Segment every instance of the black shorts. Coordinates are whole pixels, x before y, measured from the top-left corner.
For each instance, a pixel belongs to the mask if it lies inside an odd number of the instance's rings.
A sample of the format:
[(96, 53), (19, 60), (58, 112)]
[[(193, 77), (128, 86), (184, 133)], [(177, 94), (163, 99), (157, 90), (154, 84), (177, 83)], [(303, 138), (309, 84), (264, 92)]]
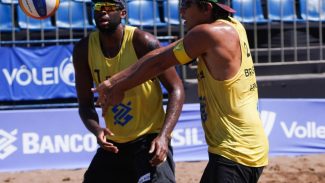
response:
[(257, 182), (259, 178), (262, 173), (264, 167), (251, 167), (245, 166), (228, 159), (216, 154), (209, 153), (209, 161), (207, 166), (205, 169), (201, 179), (200, 183), (257, 183)]
[(141, 137), (133, 141), (125, 143), (114, 143), (114, 145), (118, 147), (119, 151), (117, 154), (107, 151), (101, 148), (98, 149), (89, 167), (84, 175), (84, 183), (145, 183), (175, 183), (175, 165), (173, 159), (172, 148), (169, 144), (169, 151), (167, 155), (167, 160), (161, 164), (155, 167), (152, 167), (149, 162), (153, 155), (148, 153), (151, 145), (152, 140), (158, 135), (156, 134), (150, 134)]

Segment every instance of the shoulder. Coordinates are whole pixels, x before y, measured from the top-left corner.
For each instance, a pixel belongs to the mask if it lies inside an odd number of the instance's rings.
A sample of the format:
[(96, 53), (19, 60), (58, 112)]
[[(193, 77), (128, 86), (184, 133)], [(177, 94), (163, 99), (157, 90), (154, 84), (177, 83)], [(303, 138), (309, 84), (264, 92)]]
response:
[(185, 49), (187, 53), (191, 58), (195, 58), (202, 55), (206, 54), (212, 50), (216, 51), (227, 50), (231, 50), (239, 46), (238, 42), (239, 38), (237, 33), (235, 29), (230, 25), (226, 23), (222, 22), (214, 22), (209, 24), (201, 24), (194, 27), (187, 33), (183, 40)]
[(83, 38), (75, 44), (73, 50), (73, 54), (74, 60), (82, 60), (88, 58), (88, 46), (89, 34), (88, 36)]
[(155, 36), (148, 32), (143, 31), (138, 29), (136, 29), (134, 33), (133, 40), (133, 45), (136, 52), (138, 58), (140, 58), (149, 52), (156, 49), (160, 47), (160, 44), (158, 40)]
[(89, 34), (88, 36), (81, 39), (74, 45), (74, 52), (77, 52), (82, 51), (88, 47)]
[(191, 36), (192, 37), (196, 37), (200, 39), (207, 40), (216, 41), (221, 40), (219, 41), (229, 38), (237, 38), (238, 36), (238, 34), (236, 30), (230, 25), (223, 22), (217, 22), (219, 21), (209, 24), (202, 24), (197, 26), (192, 29), (189, 33)]
[(139, 29), (135, 29), (134, 34), (133, 40), (133, 44), (136, 46), (148, 46), (148, 44), (150, 45), (154, 45), (158, 46), (159, 45), (159, 41), (158, 40), (155, 36), (150, 33)]

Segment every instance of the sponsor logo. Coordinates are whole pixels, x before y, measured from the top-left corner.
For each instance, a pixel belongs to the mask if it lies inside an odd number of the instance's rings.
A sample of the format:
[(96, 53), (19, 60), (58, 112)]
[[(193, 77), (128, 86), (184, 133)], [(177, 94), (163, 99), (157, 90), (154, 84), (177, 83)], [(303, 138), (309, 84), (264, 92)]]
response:
[(207, 107), (206, 102), (206, 98), (204, 96), (200, 96), (199, 98), (200, 104), (200, 110), (201, 118), (202, 122), (206, 122), (208, 117), (208, 115), (206, 109), (206, 105)]
[[(44, 135), (42, 136), (34, 132), (30, 132), (26, 133), (22, 133), (21, 139), (22, 141), (22, 154), (37, 154), (52, 153), (50, 154), (57, 153), (67, 153), (94, 152), (98, 147), (96, 137), (90, 133), (83, 135), (79, 134), (59, 135)], [(0, 161), (6, 158), (15, 152), (18, 148), (12, 144), (17, 140), (17, 134), (18, 130), (16, 129), (8, 133), (0, 128)]]
[[(325, 137), (325, 126), (317, 125), (318, 124), (314, 121), (308, 121), (304, 123), (298, 123), (297, 121), (293, 121), (290, 123), (291, 122), (280, 121), (280, 127), (285, 136), (289, 139), (292, 138), (296, 138), (300, 139), (307, 138), (319, 138), (324, 139)], [(271, 111), (261, 111), (260, 115), (263, 125), (265, 132), (268, 136), (270, 135), (274, 126), (276, 119), (276, 113)]]
[(41, 136), (36, 133), (22, 133), (23, 149), (23, 154), (32, 154), (55, 153), (69, 153), (67, 152), (79, 153), (84, 151), (87, 152), (92, 152), (96, 150), (98, 146), (97, 145), (96, 137), (90, 133), (83, 135), (79, 134), (61, 135), (51, 135), (53, 136), (47, 135)]
[(39, 85), (37, 86), (52, 85), (58, 84), (62, 81), (66, 84), (70, 86), (75, 86), (74, 70), (71, 56), (62, 60), (60, 65), (58, 66), (60, 67), (51, 67), (33, 68), (29, 68), (25, 65), (20, 66), (20, 68), (13, 68), (11, 71), (6, 68), (2, 69), (2, 72), (9, 85), (10, 86), (11, 86), (15, 83), (16, 83), (21, 86), (26, 86), (32, 84)]
[[(181, 128), (173, 130), (171, 144), (173, 147), (182, 146), (201, 145), (205, 143), (204, 140), (199, 139), (199, 133), (197, 128)], [(203, 135), (203, 132), (202, 133)]]
[(75, 73), (72, 61), (72, 56), (68, 58), (65, 58), (61, 63), (59, 69), (61, 78), (64, 83), (70, 86), (75, 86)]
[(295, 137), (300, 139), (305, 138), (318, 138), (325, 139), (325, 126), (317, 126), (317, 123), (313, 121), (310, 121), (306, 122), (304, 125), (300, 124), (299, 126), (297, 121), (293, 121), (290, 126), (287, 122), (281, 121), (280, 124), (287, 138), (291, 138)]
[(16, 129), (10, 132), (9, 133), (1, 129), (0, 130), (0, 159), (2, 160), (4, 159), (13, 153), (17, 150), (17, 149), (18, 148), (13, 145), (12, 144), (16, 141), (16, 137), (17, 133), (18, 130)]
[(264, 130), (267, 136), (269, 136), (270, 135), (274, 125), (276, 117), (276, 113), (275, 112), (262, 110), (260, 113), (260, 116), (263, 124)]
[(114, 112), (114, 123), (115, 125), (118, 124), (122, 126), (126, 125), (129, 121), (133, 119), (133, 116), (129, 114), (132, 109), (130, 106), (131, 104), (130, 100), (126, 105), (121, 103), (117, 105), (115, 105), (112, 109), (113, 114)]

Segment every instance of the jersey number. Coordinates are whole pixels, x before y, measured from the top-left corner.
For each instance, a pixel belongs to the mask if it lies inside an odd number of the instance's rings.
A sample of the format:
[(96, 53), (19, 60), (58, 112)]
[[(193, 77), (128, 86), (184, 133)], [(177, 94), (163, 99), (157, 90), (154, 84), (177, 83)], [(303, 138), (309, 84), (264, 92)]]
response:
[(244, 42), (244, 46), (246, 51), (246, 56), (249, 57), (251, 56), (249, 48), (246, 43), (247, 42)]

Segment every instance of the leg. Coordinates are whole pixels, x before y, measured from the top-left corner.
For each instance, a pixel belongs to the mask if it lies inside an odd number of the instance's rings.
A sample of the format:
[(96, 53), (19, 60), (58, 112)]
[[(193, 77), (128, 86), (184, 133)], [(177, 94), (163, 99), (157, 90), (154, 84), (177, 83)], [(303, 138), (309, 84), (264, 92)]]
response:
[[(236, 172), (238, 176), (237, 176), (241, 182), (252, 183), (257, 183), (259, 178), (262, 173), (264, 167), (250, 167), (239, 164), (238, 164), (234, 167), (236, 167)], [(239, 182), (238, 180), (237, 182)]]
[(121, 164), (124, 163), (120, 160), (122, 159), (119, 154), (115, 154), (104, 150), (101, 148), (99, 148), (96, 153), (90, 164), (89, 168), (87, 170), (84, 175), (84, 179), (83, 183), (106, 183), (135, 182), (129, 179), (133, 176), (124, 176), (129, 173), (125, 172), (128, 171), (125, 167), (121, 168)]
[(252, 182), (256, 182), (257, 183), (263, 171), (264, 167), (257, 167), (253, 169), (255, 170), (254, 171), (252, 177)]
[(200, 183), (256, 183), (263, 170), (263, 167), (258, 168), (245, 166), (230, 160), (218, 155), (209, 153), (209, 161), (207, 166), (202, 176)]
[(225, 164), (221, 162), (217, 162), (210, 159), (207, 165), (201, 178), (200, 183), (238, 183), (236, 182), (235, 181), (235, 166), (234, 166), (230, 164)]

